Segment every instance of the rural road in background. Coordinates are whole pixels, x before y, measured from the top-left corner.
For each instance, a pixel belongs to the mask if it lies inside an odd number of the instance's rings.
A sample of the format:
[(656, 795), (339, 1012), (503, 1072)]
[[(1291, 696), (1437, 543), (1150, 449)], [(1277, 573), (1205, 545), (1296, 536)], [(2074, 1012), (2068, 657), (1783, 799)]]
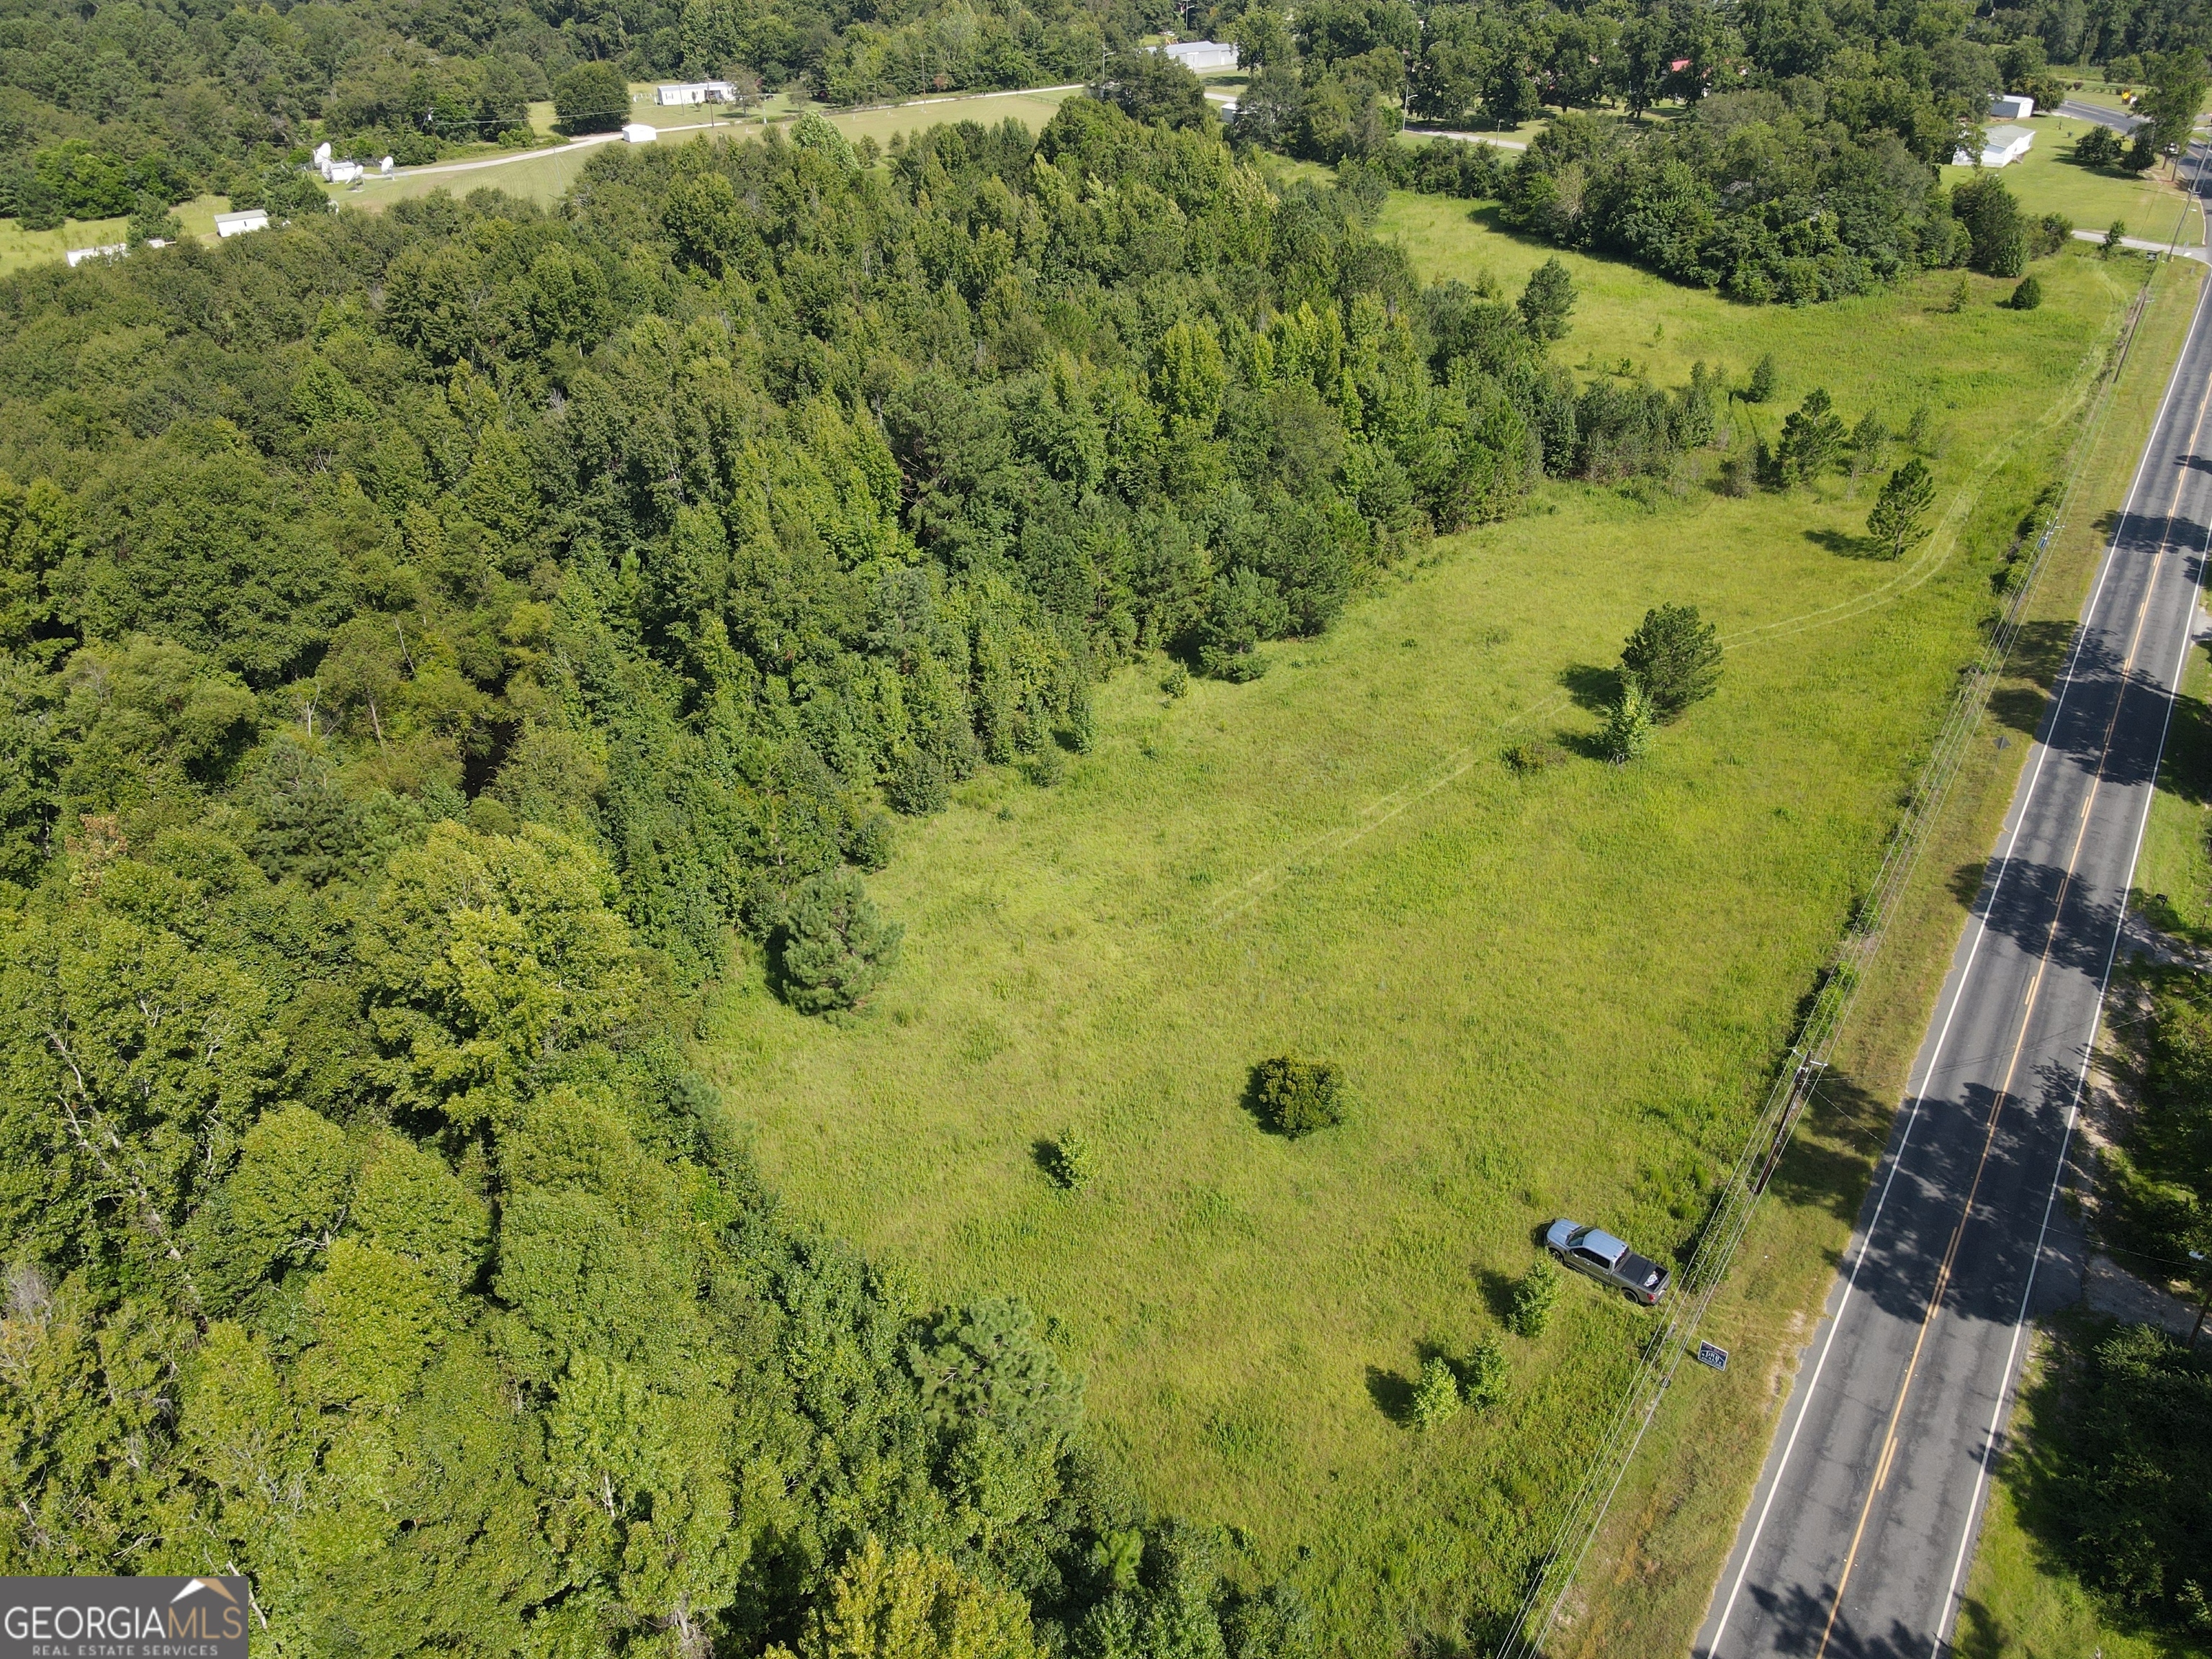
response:
[(2179, 676), (2190, 643), (2212, 514), (2212, 283), (2208, 283), (2133, 485), (1987, 868), (1967, 875), (1979, 888), (1887, 1146), (1696, 1645), (1699, 1659), (1788, 1654), (1802, 1659), (1925, 1659), (1942, 1649), (1955, 1623), (1994, 1453), (2001, 1447), (2026, 1346), (2025, 1321), (2070, 1297), (2044, 1250)]

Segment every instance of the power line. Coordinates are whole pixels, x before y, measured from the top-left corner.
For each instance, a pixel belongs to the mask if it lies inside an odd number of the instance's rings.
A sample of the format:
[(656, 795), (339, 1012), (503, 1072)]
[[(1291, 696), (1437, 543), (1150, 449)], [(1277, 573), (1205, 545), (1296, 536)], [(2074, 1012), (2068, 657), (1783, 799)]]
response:
[[(1692, 1345), (1806, 1107), (1816, 1097), (1842, 1027), (1855, 1002), (1862, 972), (1873, 963), (2020, 629), (2050, 545), (2065, 520), (2096, 436), (2101, 433), (2148, 297), (2154, 266), (2147, 272), (2108, 358), (2098, 403), (2075, 443), (2064, 488), (1997, 627), (1960, 686), (1905, 812), (1893, 830), (1870, 894), (1825, 969), (1820, 988), (1706, 1222), (1667, 1322), (1652, 1337), (1547, 1548), (1532, 1567), (1528, 1586), (1494, 1659), (1536, 1659), (1668, 1389)], [(2167, 249), (2171, 258), (2188, 216), (2185, 205)]]

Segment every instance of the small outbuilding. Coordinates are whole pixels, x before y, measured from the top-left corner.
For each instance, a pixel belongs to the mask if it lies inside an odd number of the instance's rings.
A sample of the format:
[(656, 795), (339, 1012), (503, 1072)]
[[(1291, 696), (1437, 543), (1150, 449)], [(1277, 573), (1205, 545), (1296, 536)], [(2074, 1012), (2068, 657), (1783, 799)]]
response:
[(2034, 136), (2033, 130), (2019, 125), (2003, 125), (1986, 127), (1978, 157), (1962, 144), (1954, 151), (1953, 166), (1978, 166), (1986, 169), (1999, 168), (2025, 158)]
[(127, 244), (118, 243), (65, 251), (67, 264), (72, 268), (88, 260), (117, 258), (125, 256), (128, 251)]
[(2033, 97), (2015, 94), (1998, 94), (1990, 98), (1988, 113), (1991, 119), (2007, 122), (2016, 122), (2032, 118), (2037, 112)]
[(641, 123), (625, 124), (621, 130), (621, 136), (625, 143), (635, 144), (656, 142), (658, 136), (657, 129), (651, 125)]
[(1239, 48), (1236, 44), (1202, 40), (1170, 44), (1157, 49), (1163, 54), (1182, 64), (1194, 73), (1200, 75), (1237, 69), (1239, 63)]
[(215, 225), (219, 238), (227, 239), (237, 235), (269, 228), (270, 221), (266, 210), (253, 209), (215, 215)]
[(733, 82), (720, 80), (709, 80), (696, 82), (662, 84), (656, 88), (656, 102), (661, 106), (687, 106), (716, 103), (732, 103), (737, 101)]
[(327, 181), (334, 184), (347, 185), (358, 183), (362, 178), (364, 170), (362, 163), (353, 161), (332, 161), (325, 170), (325, 176)]

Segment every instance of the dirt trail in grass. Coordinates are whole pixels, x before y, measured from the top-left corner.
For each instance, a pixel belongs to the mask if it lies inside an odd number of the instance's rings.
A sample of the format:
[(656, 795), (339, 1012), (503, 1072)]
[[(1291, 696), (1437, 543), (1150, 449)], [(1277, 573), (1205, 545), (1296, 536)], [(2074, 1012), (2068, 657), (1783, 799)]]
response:
[[(1990, 447), (1951, 497), (1934, 532), (1915, 559), (1869, 592), (1721, 637), (1724, 650), (1738, 653), (1858, 617), (1905, 598), (1942, 572), (1958, 550), (1960, 532), (1992, 479), (2029, 442), (2040, 440), (2075, 416), (2098, 383), (2099, 372), (2124, 305), (2117, 301), (2097, 342), (2084, 353), (2076, 375), (2031, 427), (2017, 429)], [(1565, 712), (1572, 694), (1562, 691), (1497, 724), (1480, 742), (1458, 747), (1403, 786), (1363, 807), (1352, 821), (1313, 835), (1265, 868), (1242, 880), (1203, 915), (1200, 926), (1209, 930), (1221, 929), (1275, 892), (1297, 873), (1342, 856), (1374, 832), (1473, 769), (1492, 743), (1516, 729)]]

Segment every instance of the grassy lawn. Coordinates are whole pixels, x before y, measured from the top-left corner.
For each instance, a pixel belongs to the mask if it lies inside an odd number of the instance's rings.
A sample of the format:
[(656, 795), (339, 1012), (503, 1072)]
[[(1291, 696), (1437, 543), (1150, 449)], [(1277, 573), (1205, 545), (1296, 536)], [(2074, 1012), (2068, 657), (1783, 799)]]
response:
[[(118, 243), (125, 240), (128, 221), (125, 216), (94, 221), (67, 220), (62, 228), (50, 231), (25, 231), (11, 218), (0, 219), (0, 274), (34, 264), (62, 259), (69, 250)], [(187, 235), (213, 238), (215, 214), (228, 209), (227, 198), (204, 196), (175, 208)]]
[[(871, 1016), (842, 1029), (799, 1018), (738, 971), (709, 1017), (706, 1054), (791, 1206), (902, 1267), (923, 1296), (1020, 1293), (1089, 1380), (1092, 1414), (1159, 1504), (1230, 1526), (1260, 1571), (1295, 1572), (1336, 1650), (1382, 1656), (1425, 1631), (1465, 1639), (1506, 1603), (1646, 1325), (1629, 1307), (1577, 1284), (1542, 1339), (1513, 1339), (1510, 1403), (1425, 1437), (1403, 1425), (1408, 1381), (1433, 1347), (1460, 1356), (1497, 1322), (1505, 1285), (1533, 1260), (1533, 1231), (1561, 1212), (1610, 1224), (1655, 1254), (1690, 1237), (1705, 1177), (1734, 1146), (1814, 973), (1834, 939), (1986, 613), (1992, 563), (2051, 465), (2141, 264), (2069, 254), (2045, 263), (2043, 309), (2014, 314), (1979, 278), (1962, 313), (1936, 305), (1951, 276), (1828, 307), (1746, 309), (1616, 266), (1566, 256), (1583, 295), (1566, 360), (1678, 383), (1698, 358), (1741, 374), (1771, 350), (1784, 390), (1755, 419), (1768, 434), (1817, 378), (1847, 416), (1934, 411), (1945, 520), (1905, 566), (1861, 557), (1867, 493), (1847, 501), (1841, 479), (1787, 499), (1547, 485), (1526, 517), (1448, 540), (1361, 599), (1327, 639), (1277, 647), (1264, 681), (1161, 696), (1157, 663), (1100, 689), (1098, 745), (1052, 791), (994, 770), (963, 786), (950, 812), (902, 827), (898, 858), (872, 886), (908, 928), (905, 962)], [(1731, 644), (1724, 687), (1626, 770), (1575, 757), (1524, 780), (1501, 764), (1507, 743), (1586, 734), (1619, 642), (1650, 604), (1696, 602)], [(1622, 1615), (1639, 1634), (1593, 1651), (1680, 1650), (1763, 1445), (1761, 1402), (1779, 1352), (1708, 1389), (1740, 1455), (1664, 1547), (1690, 1588)], [(1552, 251), (1496, 233), (1460, 203), (1396, 195), (1383, 216), (1425, 276), (1519, 281)], [(1340, 1060), (1359, 1103), (1345, 1127), (1297, 1144), (1261, 1134), (1238, 1102), (1251, 1063), (1286, 1048)], [(1809, 1304), (1855, 1196), (1799, 1178), (1784, 1266), (1743, 1275), (1761, 1318)], [(1047, 1183), (1040, 1148), (1072, 1125), (1099, 1151), (1099, 1179), (1073, 1199)], [(1917, 937), (1929, 989), (1956, 928), (1941, 915)]]
[[(516, 157), (404, 173), (389, 181), (368, 178), (361, 187), (330, 187), (326, 192), (343, 205), (376, 210), (390, 203), (447, 190), (459, 196), (483, 186), (550, 206), (569, 189), (602, 141), (582, 143)], [(1011, 116), (1036, 130), (1051, 118), (1066, 93), (1007, 93), (946, 98), (846, 112), (822, 111), (850, 139), (870, 136), (885, 145), (894, 132), (913, 132), (947, 122), (971, 119), (994, 125)], [(765, 124), (787, 124), (800, 110), (781, 93), (764, 100), (739, 121), (717, 110), (711, 127), (707, 108), (662, 108), (652, 103), (652, 83), (633, 86), (633, 119), (657, 127), (660, 143), (684, 143), (705, 137), (757, 137)]]
[[(2037, 216), (2055, 211), (2069, 217), (2078, 228), (2102, 231), (2116, 218), (2125, 222), (2131, 235), (2164, 241), (2171, 235), (2189, 198), (2184, 191), (2162, 178), (2130, 177), (2113, 171), (2093, 171), (2068, 159), (2075, 141), (2091, 124), (2059, 117), (2037, 117), (2032, 125), (2036, 136), (2027, 156), (1998, 174), (2027, 212)], [(2184, 243), (2201, 245), (2204, 240), (2202, 215), (2192, 210), (2183, 234)], [(1939, 170), (1946, 185), (1954, 185), (1974, 176), (1972, 167), (1945, 167)]]

